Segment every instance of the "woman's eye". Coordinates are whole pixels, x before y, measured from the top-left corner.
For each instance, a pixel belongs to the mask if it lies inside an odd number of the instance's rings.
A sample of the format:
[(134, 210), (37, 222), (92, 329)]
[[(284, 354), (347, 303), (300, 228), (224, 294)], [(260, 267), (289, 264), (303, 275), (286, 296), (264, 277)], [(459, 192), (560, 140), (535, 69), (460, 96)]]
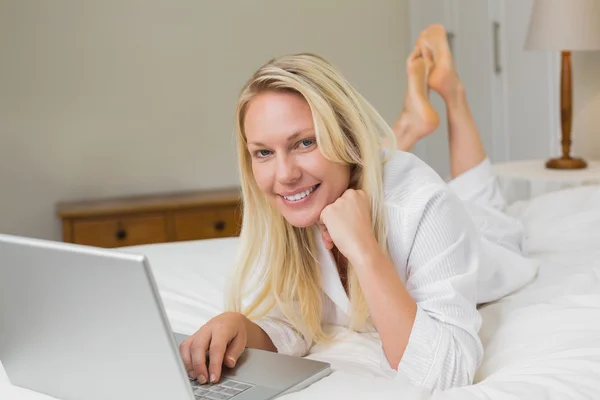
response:
[(262, 158), (269, 156), (272, 153), (268, 150), (259, 150), (255, 153), (257, 157)]
[(299, 143), (301, 147), (307, 148), (313, 145), (314, 144), (314, 140), (312, 139), (304, 139)]

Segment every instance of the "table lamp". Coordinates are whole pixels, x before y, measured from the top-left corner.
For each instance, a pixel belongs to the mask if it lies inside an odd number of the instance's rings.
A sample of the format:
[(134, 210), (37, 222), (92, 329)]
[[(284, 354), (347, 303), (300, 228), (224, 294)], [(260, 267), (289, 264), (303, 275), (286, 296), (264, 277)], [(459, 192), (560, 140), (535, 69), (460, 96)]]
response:
[(587, 164), (583, 159), (571, 157), (572, 101), (572, 84), (571, 51), (600, 50), (600, 0), (535, 0), (529, 24), (525, 47), (528, 50), (562, 51), (561, 86), (561, 99), (560, 103), (562, 132), (561, 141), (563, 155), (559, 158), (551, 159), (546, 162), (546, 167), (554, 169), (577, 169), (586, 168)]

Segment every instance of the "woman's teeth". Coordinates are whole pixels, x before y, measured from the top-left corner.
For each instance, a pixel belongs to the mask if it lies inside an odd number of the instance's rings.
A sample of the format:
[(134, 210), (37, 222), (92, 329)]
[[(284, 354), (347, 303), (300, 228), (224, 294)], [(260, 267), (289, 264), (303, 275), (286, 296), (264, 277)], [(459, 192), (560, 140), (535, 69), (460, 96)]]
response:
[(286, 200), (291, 201), (296, 201), (300, 200), (304, 198), (314, 191), (317, 187), (319, 185), (316, 185), (303, 192), (296, 194), (292, 196), (283, 196)]

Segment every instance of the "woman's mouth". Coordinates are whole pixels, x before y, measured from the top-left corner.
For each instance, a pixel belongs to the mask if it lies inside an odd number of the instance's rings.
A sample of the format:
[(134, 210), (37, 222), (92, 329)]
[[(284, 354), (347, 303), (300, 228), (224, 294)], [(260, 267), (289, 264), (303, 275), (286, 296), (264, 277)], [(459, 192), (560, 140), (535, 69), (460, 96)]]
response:
[(315, 191), (319, 188), (320, 184), (317, 184), (306, 190), (302, 192), (297, 193), (293, 195), (287, 196), (281, 196), (285, 203), (290, 204), (296, 204), (303, 203), (308, 200)]

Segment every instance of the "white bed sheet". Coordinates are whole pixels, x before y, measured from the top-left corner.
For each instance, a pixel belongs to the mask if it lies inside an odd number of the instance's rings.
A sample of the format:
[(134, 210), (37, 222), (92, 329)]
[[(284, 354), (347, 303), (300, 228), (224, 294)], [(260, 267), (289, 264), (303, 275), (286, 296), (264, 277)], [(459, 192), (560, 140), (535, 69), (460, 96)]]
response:
[[(522, 219), (528, 231), (530, 254), (542, 262), (537, 280), (525, 288), (497, 302), (482, 306), (483, 324), (480, 334), (485, 348), (485, 356), (473, 386), (432, 393), (412, 386), (402, 379), (389, 379), (379, 368), (380, 340), (374, 335), (361, 335), (338, 328), (330, 328), (339, 340), (332, 344), (315, 346), (308, 357), (331, 362), (334, 373), (301, 392), (289, 395), (285, 399), (371, 398), (378, 399), (567, 399), (600, 398), (600, 186), (589, 186), (546, 195), (511, 207), (511, 212)], [(148, 255), (173, 331), (192, 334), (203, 323), (223, 309), (223, 293), (228, 268), (234, 260), (237, 238), (206, 241), (177, 243), (128, 248), (123, 251), (140, 252)], [(30, 400), (51, 398), (10, 385), (0, 366), (0, 399)]]

